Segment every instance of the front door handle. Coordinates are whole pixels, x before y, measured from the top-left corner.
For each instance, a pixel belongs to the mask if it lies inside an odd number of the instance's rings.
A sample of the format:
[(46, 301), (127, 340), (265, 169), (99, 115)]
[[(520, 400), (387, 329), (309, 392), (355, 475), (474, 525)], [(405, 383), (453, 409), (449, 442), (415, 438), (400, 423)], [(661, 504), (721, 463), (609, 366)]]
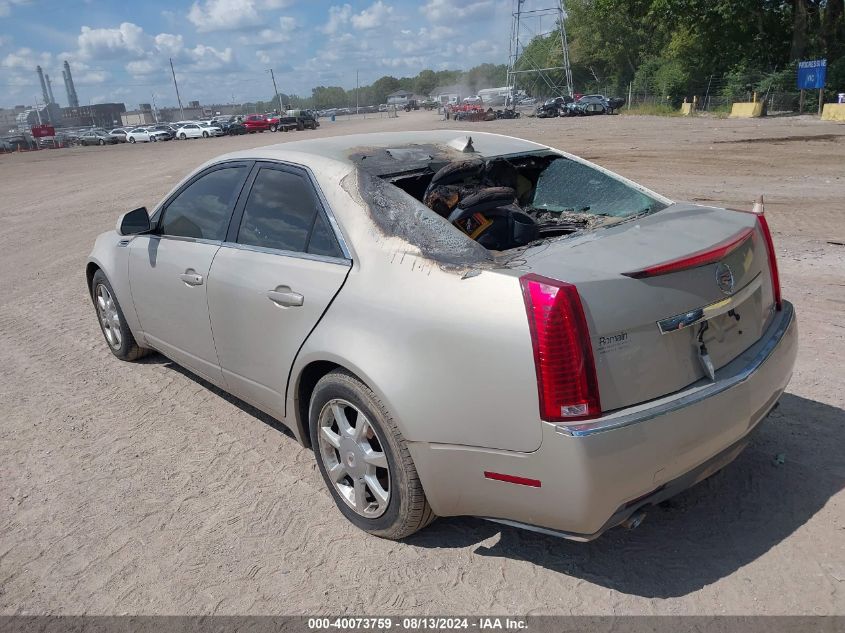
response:
[(191, 269), (187, 269), (189, 270), (184, 273), (179, 275), (179, 277), (182, 281), (188, 285), (193, 286), (197, 286), (202, 285), (204, 280), (202, 275), (198, 274)]
[(286, 307), (293, 307), (302, 306), (304, 302), (304, 296), (301, 294), (293, 291), (287, 286), (278, 286), (276, 289), (267, 291), (266, 296), (272, 301), (278, 305)]

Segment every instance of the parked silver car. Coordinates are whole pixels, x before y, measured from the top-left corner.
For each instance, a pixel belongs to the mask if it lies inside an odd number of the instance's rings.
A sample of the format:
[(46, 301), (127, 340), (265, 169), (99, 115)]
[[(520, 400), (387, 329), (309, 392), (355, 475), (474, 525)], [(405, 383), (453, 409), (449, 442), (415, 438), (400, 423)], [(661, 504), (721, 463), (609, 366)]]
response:
[(436, 131), (345, 136), (287, 143), (224, 155), (197, 168), (149, 214), (143, 207), (122, 215), (115, 229), (99, 236), (87, 264), (88, 285), (105, 339), (115, 356), (129, 361), (155, 349), (203, 378), (286, 423), (300, 442), (313, 447), (322, 477), (341, 512), (358, 527), (382, 537), (402, 539), (438, 516), (472, 515), (579, 540), (589, 540), (618, 524), (638, 524), (647, 508), (711, 475), (734, 459), (783, 392), (791, 376), (797, 348), (797, 325), (792, 305), (781, 298), (774, 248), (765, 215), (678, 203), (579, 158), (539, 144), (501, 135)]

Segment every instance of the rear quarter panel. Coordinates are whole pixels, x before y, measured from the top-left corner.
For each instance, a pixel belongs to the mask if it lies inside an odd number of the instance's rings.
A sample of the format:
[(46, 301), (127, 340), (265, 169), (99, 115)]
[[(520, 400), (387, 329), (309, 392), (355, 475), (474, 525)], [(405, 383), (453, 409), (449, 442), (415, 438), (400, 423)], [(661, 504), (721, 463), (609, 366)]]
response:
[[(352, 252), (353, 266), (342, 290), (303, 347), (292, 370), (295, 378), (310, 361), (323, 360), (336, 362), (357, 375), (380, 397), (394, 416), (406, 440), (487, 447), (528, 452), (540, 447), (541, 438), (535, 368), (529, 330), (517, 274), (510, 271), (477, 270), (466, 276), (469, 267), (448, 266), (422, 255), (419, 249), (400, 238), (385, 233), (371, 218), (372, 211), (349, 185), (339, 186), (349, 168), (324, 166), (315, 172)], [(294, 389), (288, 389), (288, 411), (293, 411)]]

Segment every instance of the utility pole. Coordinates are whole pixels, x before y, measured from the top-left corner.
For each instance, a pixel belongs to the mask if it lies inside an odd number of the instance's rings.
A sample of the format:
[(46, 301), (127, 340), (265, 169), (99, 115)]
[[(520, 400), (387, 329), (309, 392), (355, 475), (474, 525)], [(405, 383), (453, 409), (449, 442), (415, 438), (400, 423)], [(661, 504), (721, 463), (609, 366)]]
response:
[(151, 93), (152, 98), (152, 102), (153, 112), (155, 123), (159, 123), (157, 110), (155, 92)]
[(274, 89), (274, 93), (278, 102), (279, 106), (279, 115), (281, 116), (284, 111), (282, 104), (281, 97), (278, 91), (275, 80), (274, 76), (274, 72), (272, 68), (267, 70), (270, 74)]
[(184, 113), (182, 104), (178, 88), (178, 84), (176, 79), (175, 72), (173, 65), (172, 58), (169, 59), (175, 88), (177, 99), (178, 104), (180, 109), (180, 120), (184, 120)]
[(359, 114), (359, 72), (356, 68), (356, 93), (355, 91), (356, 97), (356, 115)]

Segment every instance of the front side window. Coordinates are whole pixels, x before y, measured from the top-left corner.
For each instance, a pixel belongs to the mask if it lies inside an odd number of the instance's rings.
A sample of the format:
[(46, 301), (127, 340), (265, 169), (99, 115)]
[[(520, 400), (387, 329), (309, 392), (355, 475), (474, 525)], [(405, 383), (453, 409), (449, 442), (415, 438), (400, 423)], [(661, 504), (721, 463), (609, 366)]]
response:
[(238, 243), (281, 250), (340, 257), (341, 253), (333, 234), (326, 223), (311, 184), (305, 177), (285, 171), (263, 168), (258, 173), (245, 206), (237, 239)]
[(230, 212), (237, 196), (246, 173), (246, 166), (240, 165), (218, 169), (204, 175), (192, 183), (185, 189), (165, 208), (159, 232), (165, 235), (217, 240), (224, 239), (230, 217)]

